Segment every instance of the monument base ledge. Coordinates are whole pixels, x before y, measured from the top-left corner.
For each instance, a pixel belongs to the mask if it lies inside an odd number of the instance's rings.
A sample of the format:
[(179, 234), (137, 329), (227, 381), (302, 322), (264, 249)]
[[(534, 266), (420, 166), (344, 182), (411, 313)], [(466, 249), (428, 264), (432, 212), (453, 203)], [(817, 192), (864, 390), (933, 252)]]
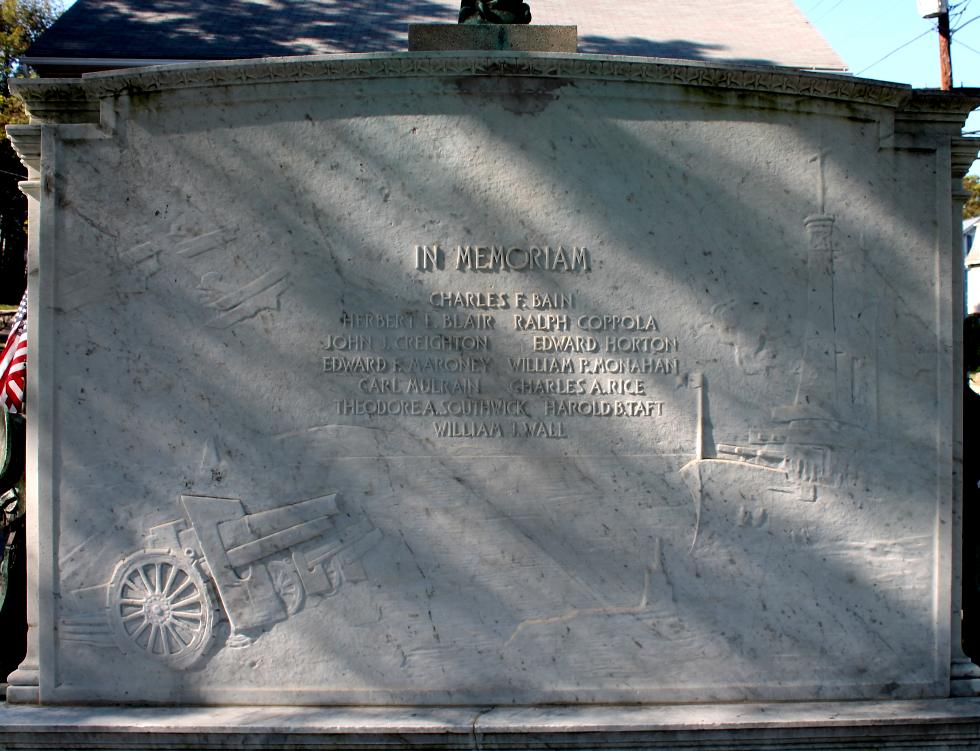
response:
[(143, 748), (219, 749), (400, 748), (618, 748), (721, 749), (759, 749), (976, 748), (980, 740), (980, 698), (914, 701), (779, 703), (704, 705), (467, 708), (437, 707), (286, 708), (282, 707), (41, 707), (0, 705), (0, 748), (12, 750), (63, 748)]

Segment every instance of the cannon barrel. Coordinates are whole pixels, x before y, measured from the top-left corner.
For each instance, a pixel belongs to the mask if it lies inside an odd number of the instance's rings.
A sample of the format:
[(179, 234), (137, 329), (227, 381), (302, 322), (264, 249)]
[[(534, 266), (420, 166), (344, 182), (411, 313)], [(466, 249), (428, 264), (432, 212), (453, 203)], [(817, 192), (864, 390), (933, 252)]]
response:
[(248, 514), (240, 519), (222, 522), (219, 526), (219, 534), (224, 545), (230, 565), (236, 570), (312, 539), (333, 527), (332, 515), (337, 514), (336, 493), (291, 504), (286, 507)]
[(330, 517), (338, 513), (335, 493), (298, 502), (281, 507), (244, 515), (241, 518), (222, 522), (219, 526), (221, 540), (227, 550), (235, 549), (261, 539), (274, 536), (284, 531), (324, 517)]
[(227, 550), (227, 558), (233, 568), (239, 569), (273, 555), (280, 554), (294, 546), (301, 544), (316, 537), (333, 527), (333, 521), (328, 517), (322, 517), (296, 525), (285, 530), (275, 533)]

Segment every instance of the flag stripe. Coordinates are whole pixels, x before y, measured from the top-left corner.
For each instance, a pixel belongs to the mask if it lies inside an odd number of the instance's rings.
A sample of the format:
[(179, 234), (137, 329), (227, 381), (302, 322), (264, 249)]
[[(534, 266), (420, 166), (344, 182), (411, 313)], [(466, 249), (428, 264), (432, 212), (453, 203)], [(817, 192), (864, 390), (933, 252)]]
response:
[(0, 403), (7, 410), (13, 413), (22, 413), (24, 409), (24, 394), (26, 386), (27, 330), (27, 294), (25, 293), (13, 320), (10, 333), (0, 356)]

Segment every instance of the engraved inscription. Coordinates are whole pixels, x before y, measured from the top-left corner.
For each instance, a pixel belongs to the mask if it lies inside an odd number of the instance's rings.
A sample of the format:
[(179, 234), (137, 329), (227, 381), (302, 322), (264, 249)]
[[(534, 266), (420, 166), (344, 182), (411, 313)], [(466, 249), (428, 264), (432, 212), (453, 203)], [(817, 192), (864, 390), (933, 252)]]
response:
[[(415, 245), (411, 255), (415, 272), (431, 275), (437, 290), (426, 289), (415, 304), (403, 310), (339, 310), (339, 327), (321, 336), (319, 358), (324, 376), (345, 378), (337, 384), (344, 394), (332, 402), (337, 417), (366, 425), (406, 420), (438, 439), (492, 440), (496, 439), (561, 440), (587, 429), (589, 418), (616, 418), (658, 421), (670, 413), (671, 382), (682, 375), (681, 342), (670, 331), (663, 331), (655, 311), (600, 312), (583, 308), (581, 291), (549, 288), (550, 273), (595, 274), (592, 253), (577, 243), (530, 245), (432, 243)], [(509, 272), (538, 272), (520, 276), (525, 284), (511, 285)], [(486, 274), (502, 282), (485, 288)]]
[[(567, 249), (563, 246), (531, 246), (527, 247), (494, 245), (457, 245), (451, 250), (452, 267), (459, 271), (481, 271), (486, 272), (509, 271), (518, 272), (540, 270), (558, 272), (589, 272), (592, 268), (590, 251), (586, 248), (575, 246)], [(446, 252), (438, 243), (431, 246), (419, 245), (415, 246), (416, 269), (420, 271), (443, 270), (446, 266)]]

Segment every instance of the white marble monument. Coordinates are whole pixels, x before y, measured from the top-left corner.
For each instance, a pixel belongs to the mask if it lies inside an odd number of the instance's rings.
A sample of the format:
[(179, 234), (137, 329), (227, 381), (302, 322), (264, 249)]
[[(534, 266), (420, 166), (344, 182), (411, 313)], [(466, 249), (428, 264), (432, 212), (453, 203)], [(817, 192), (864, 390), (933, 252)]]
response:
[(569, 54), (432, 52), (362, 55), (184, 66), (16, 83), (34, 119), (9, 131), (31, 172), (30, 349), (31, 641), (29, 658), (11, 680), (11, 703), (79, 704), (490, 706), (940, 699), (972, 690), (971, 667), (956, 647), (961, 277), (951, 186), (977, 153), (958, 133), (977, 97), (830, 76)]

